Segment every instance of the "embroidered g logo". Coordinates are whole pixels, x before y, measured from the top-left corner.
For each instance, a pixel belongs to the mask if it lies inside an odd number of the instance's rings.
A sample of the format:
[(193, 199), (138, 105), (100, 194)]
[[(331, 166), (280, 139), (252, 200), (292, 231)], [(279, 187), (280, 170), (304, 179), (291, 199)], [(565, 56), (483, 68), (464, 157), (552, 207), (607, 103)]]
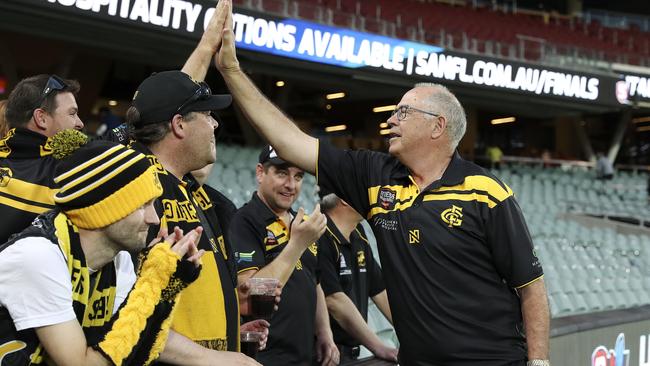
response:
[(452, 207), (443, 211), (441, 215), (442, 220), (450, 227), (459, 226), (462, 224), (462, 219), (463, 215), (462, 212), (462, 208), (454, 205)]

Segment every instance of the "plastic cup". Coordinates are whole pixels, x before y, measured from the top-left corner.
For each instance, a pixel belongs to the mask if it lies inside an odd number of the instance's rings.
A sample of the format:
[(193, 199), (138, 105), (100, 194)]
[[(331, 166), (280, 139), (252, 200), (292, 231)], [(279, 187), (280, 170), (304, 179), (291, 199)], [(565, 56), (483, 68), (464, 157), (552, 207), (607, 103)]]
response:
[(240, 334), (240, 346), (241, 352), (252, 358), (256, 356), (260, 340), (262, 339), (263, 333), (254, 331), (242, 331)]
[(255, 318), (269, 320), (273, 313), (275, 305), (275, 293), (279, 283), (279, 279), (269, 278), (252, 278), (249, 280), (250, 288), (251, 316)]

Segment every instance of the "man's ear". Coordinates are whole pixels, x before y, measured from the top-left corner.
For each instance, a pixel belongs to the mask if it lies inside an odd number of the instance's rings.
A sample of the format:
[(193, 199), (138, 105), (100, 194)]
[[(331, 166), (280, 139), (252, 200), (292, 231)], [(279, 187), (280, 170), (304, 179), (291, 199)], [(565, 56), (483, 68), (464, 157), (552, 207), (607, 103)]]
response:
[(447, 122), (446, 117), (442, 116), (435, 117), (432, 122), (432, 131), (431, 135), (432, 139), (437, 139), (443, 136), (446, 126)]
[(261, 182), (262, 177), (264, 173), (264, 165), (260, 163), (259, 162), (256, 166), (256, 179), (258, 184), (262, 183)]
[(179, 114), (175, 114), (170, 123), (171, 123), (171, 130), (175, 137), (181, 139), (185, 138), (187, 133), (186, 128), (186, 122), (183, 117), (183, 116)]
[(37, 129), (41, 131), (46, 131), (48, 128), (48, 124), (49, 126), (48, 120), (49, 116), (47, 112), (41, 108), (36, 108), (32, 114), (32, 118)]

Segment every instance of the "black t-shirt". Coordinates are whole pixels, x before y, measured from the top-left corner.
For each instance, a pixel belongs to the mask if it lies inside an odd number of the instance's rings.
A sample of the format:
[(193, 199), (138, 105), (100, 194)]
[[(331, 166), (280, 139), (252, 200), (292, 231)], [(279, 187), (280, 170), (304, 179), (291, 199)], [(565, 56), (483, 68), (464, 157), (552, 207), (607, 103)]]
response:
[(511, 190), (487, 171), (455, 155), (441, 178), (421, 191), (405, 166), (388, 154), (366, 151), (342, 151), (322, 142), (319, 147), (318, 184), (334, 192), (367, 218), (376, 236), (395, 328), (400, 342), (400, 360), (403, 365), (500, 365), (526, 359), (526, 345), (523, 333), (520, 300), (516, 290), (543, 276), (542, 266), (533, 251), (533, 245), (522, 214)]
[[(342, 292), (350, 298), (364, 319), (367, 321), (368, 303), (368, 297), (373, 297), (382, 292), (385, 288), (380, 267), (373, 257), (372, 251), (361, 225), (357, 226), (350, 236), (350, 242), (345, 239), (332, 220), (328, 216), (327, 231), (318, 241), (318, 261), (320, 272), (321, 285), (326, 297), (337, 292)], [(349, 335), (330, 315), (330, 322), (336, 344), (353, 347), (360, 345), (360, 341)]]
[[(269, 336), (265, 350), (258, 353), (257, 360), (266, 366), (309, 365), (312, 359), (315, 327), (317, 272), (317, 247), (315, 242), (301, 256), (283, 289), (278, 311), (274, 313), (270, 321)], [(230, 231), (239, 272), (263, 268), (277, 257), (289, 241), (290, 228), (264, 204), (255, 191), (251, 200), (237, 212), (230, 226)]]

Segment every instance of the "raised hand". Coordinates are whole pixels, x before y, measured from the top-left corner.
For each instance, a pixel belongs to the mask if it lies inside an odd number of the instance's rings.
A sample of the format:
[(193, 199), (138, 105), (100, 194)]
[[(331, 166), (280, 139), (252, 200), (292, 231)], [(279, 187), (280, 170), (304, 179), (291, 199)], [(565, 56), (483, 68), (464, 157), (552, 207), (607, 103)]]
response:
[(231, 0), (220, 0), (216, 6), (215, 10), (202, 36), (200, 43), (201, 46), (210, 47), (212, 54), (216, 53), (221, 44), (224, 26), (229, 15), (231, 15), (232, 9), (232, 5)]
[[(197, 267), (201, 264), (200, 259), (204, 252), (204, 250), (198, 250), (197, 246), (204, 228), (199, 226), (183, 236), (183, 231), (179, 228), (175, 226), (173, 233), (165, 237), (164, 241), (171, 245), (171, 250), (175, 252), (180, 257), (193, 263)], [(152, 244), (157, 243), (156, 238)]]
[(316, 205), (312, 213), (307, 217), (304, 216), (304, 209), (301, 207), (298, 212), (291, 225), (290, 242), (294, 242), (297, 245), (306, 248), (321, 237), (326, 228), (327, 220), (325, 215), (320, 212), (320, 205)]
[(221, 45), (216, 54), (214, 60), (216, 66), (222, 74), (225, 73), (240, 70), (239, 62), (236, 55), (235, 38), (233, 30), (234, 26), (232, 16), (232, 10), (226, 16), (225, 22), (221, 39)]

